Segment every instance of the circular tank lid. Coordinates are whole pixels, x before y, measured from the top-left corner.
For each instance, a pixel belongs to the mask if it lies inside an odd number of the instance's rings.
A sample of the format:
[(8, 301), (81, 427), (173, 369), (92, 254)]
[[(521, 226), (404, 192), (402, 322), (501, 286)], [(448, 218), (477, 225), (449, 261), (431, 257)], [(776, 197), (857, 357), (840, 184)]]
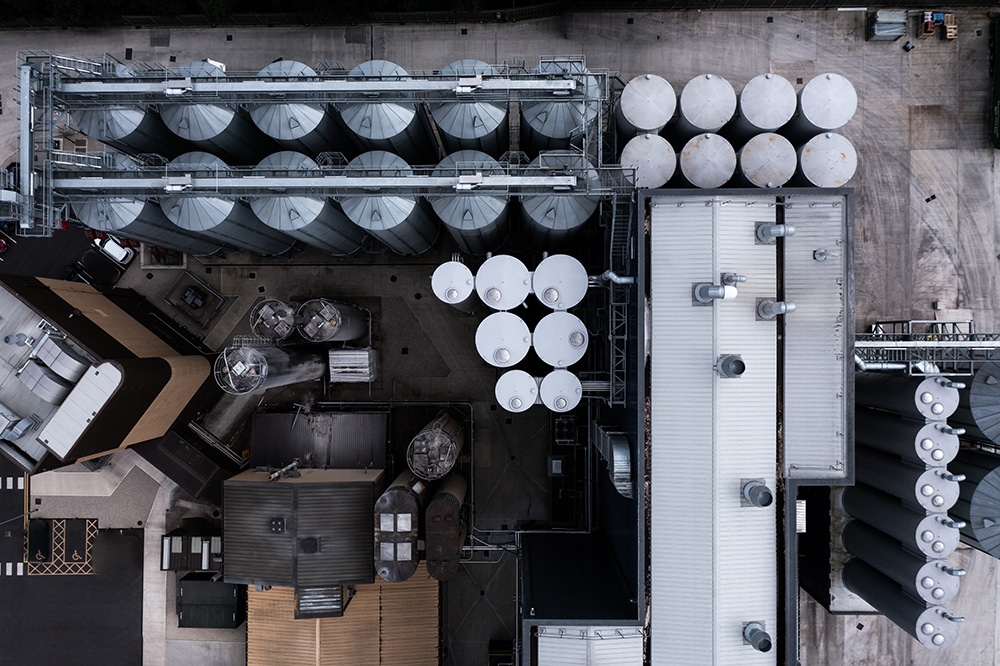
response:
[(786, 124), (796, 112), (797, 100), (795, 89), (788, 80), (777, 74), (768, 73), (756, 76), (745, 85), (739, 96), (739, 106), (742, 117), (754, 126), (765, 131), (772, 131)]
[(915, 632), (918, 640), (924, 647), (932, 649), (944, 649), (954, 644), (958, 637), (958, 629), (960, 625), (942, 616), (944, 611), (938, 604), (921, 612), (917, 617), (912, 628)]
[(228, 393), (236, 395), (246, 394), (262, 386), (267, 376), (267, 361), (263, 354), (257, 349), (250, 347), (228, 347), (216, 358), (213, 371), (217, 384)]
[(579, 318), (569, 312), (553, 312), (540, 320), (535, 329), (532, 338), (533, 345), (537, 354), (542, 361), (556, 368), (565, 368), (581, 360), (585, 354), (588, 346), (589, 336), (586, 327)]
[(127, 136), (136, 130), (145, 118), (146, 112), (138, 108), (114, 106), (84, 109), (79, 109), (72, 112), (73, 118), (82, 133), (100, 139), (116, 140)]
[(619, 100), (619, 109), (625, 120), (639, 132), (657, 132), (665, 126), (675, 113), (677, 102), (677, 96), (671, 84), (665, 79), (654, 74), (644, 74), (631, 79), (623, 90)]
[[(346, 196), (341, 198), (340, 203), (346, 215), (356, 224), (365, 230), (376, 231), (389, 230), (405, 222), (417, 205), (416, 197), (395, 195), (368, 194), (361, 196)], [(405, 176), (412, 175), (412, 170), (405, 160), (391, 152), (377, 150), (363, 153), (349, 162), (345, 175), (361, 177), (372, 176)]]
[[(506, 120), (507, 114), (506, 107), (480, 100), (452, 101), (432, 105), (432, 115), (440, 130), (448, 135), (461, 139), (477, 139), (495, 132)], [(450, 63), (439, 71), (440, 77), (450, 77), (455, 78), (481, 75), (487, 77), (500, 75), (498, 71), (486, 62), (474, 59), (463, 59)]]
[(959, 498), (959, 486), (957, 482), (943, 479), (939, 474), (943, 472), (943, 468), (932, 468), (926, 470), (918, 476), (914, 485), (914, 498), (919, 505), (930, 512), (939, 512), (946, 511), (955, 505)]
[(509, 367), (515, 365), (525, 358), (531, 345), (531, 334), (527, 325), (520, 317), (508, 312), (496, 312), (485, 318), (478, 327), (475, 338), (477, 351), (486, 362), (496, 367)]
[(532, 288), (536, 297), (546, 306), (554, 310), (566, 310), (580, 303), (586, 295), (589, 279), (587, 272), (582, 263), (574, 257), (563, 254), (555, 254), (547, 257), (538, 264), (532, 276)]
[(958, 594), (961, 578), (947, 574), (942, 570), (940, 561), (930, 561), (921, 566), (915, 577), (915, 588), (922, 599), (930, 604), (946, 604)]
[(638, 135), (630, 140), (623, 149), (620, 161), (623, 167), (631, 167), (636, 169), (635, 184), (637, 188), (658, 188), (666, 184), (672, 177), (676, 169), (677, 157), (673, 148), (667, 140), (657, 134), (647, 134)]
[(336, 304), (323, 298), (315, 298), (305, 302), (299, 307), (296, 318), (299, 322), (298, 327), (299, 332), (305, 339), (316, 342), (326, 341), (334, 337), (340, 329), (342, 322), (342, 317)]
[(526, 411), (536, 402), (538, 393), (538, 384), (532, 376), (523, 370), (510, 370), (502, 375), (497, 381), (495, 388), (495, 396), (499, 405), (508, 412), (518, 413)]
[(714, 132), (724, 125), (734, 116), (737, 100), (733, 86), (725, 79), (716, 75), (704, 74), (695, 77), (686, 84), (680, 96), (680, 108), (682, 116), (698, 130)]
[(960, 398), (958, 390), (948, 385), (950, 383), (946, 377), (932, 376), (920, 381), (914, 392), (914, 406), (919, 413), (929, 420), (942, 420), (955, 413), (959, 405)]
[(252, 309), (250, 319), (251, 327), (254, 334), (273, 339), (282, 340), (290, 336), (294, 329), (295, 309), (278, 299), (266, 299), (258, 304)]
[(475, 288), (475, 282), (472, 272), (464, 263), (456, 261), (450, 261), (442, 264), (435, 270), (431, 278), (432, 290), (437, 298), (443, 302), (450, 304), (456, 304), (461, 303), (471, 296)]
[(754, 186), (771, 189), (783, 186), (794, 175), (797, 164), (797, 155), (794, 147), (786, 138), (774, 133), (762, 133), (751, 138), (740, 151), (738, 160), (741, 172)]
[(939, 522), (940, 513), (928, 515), (921, 519), (915, 531), (915, 545), (921, 553), (930, 558), (945, 558), (957, 548), (960, 538), (960, 533), (958, 529), (948, 527)]
[[(448, 195), (427, 197), (438, 217), (449, 227), (460, 230), (473, 230), (486, 228), (497, 222), (504, 214), (508, 205), (506, 198), (477, 193), (473, 191), (469, 193), (453, 193)], [(452, 177), (477, 173), (488, 174), (503, 173), (503, 169), (497, 161), (487, 154), (476, 150), (462, 150), (451, 154), (442, 160), (432, 173), (432, 177)]]
[(439, 479), (451, 471), (458, 459), (460, 444), (452, 434), (438, 427), (429, 427), (422, 430), (411, 440), (406, 453), (408, 466), (415, 475), (423, 480), (432, 481)]
[(686, 143), (680, 154), (680, 167), (686, 179), (693, 185), (700, 188), (711, 189), (721, 187), (732, 178), (737, 162), (735, 151), (727, 140), (716, 134), (699, 134)]
[(857, 95), (854, 87), (848, 79), (836, 73), (824, 73), (813, 78), (799, 91), (799, 106), (801, 115), (821, 130), (833, 130), (843, 126), (852, 118), (857, 108)]
[[(298, 195), (293, 196), (279, 196), (261, 197), (251, 200), (250, 205), (252, 210), (262, 222), (275, 229), (286, 231), (292, 231), (306, 226), (314, 222), (321, 214), (326, 204), (323, 199)], [(306, 171), (319, 168), (315, 161), (303, 154), (293, 151), (281, 151), (264, 158), (254, 169), (254, 174), (258, 176), (279, 175), (297, 171)]]
[(959, 449), (959, 438), (955, 435), (941, 431), (942, 422), (931, 422), (920, 428), (915, 436), (915, 452), (924, 463), (929, 466), (938, 466), (945, 465), (954, 459)]
[(575, 408), (582, 399), (582, 385), (578, 377), (565, 370), (557, 369), (547, 374), (540, 382), (539, 391), (543, 404), (552, 411), (559, 412), (566, 412)]
[[(550, 101), (524, 102), (521, 106), (521, 112), (531, 129), (544, 136), (556, 139), (566, 139), (581, 132), (586, 125), (593, 121), (596, 116), (601, 91), (599, 83), (579, 61), (546, 61), (534, 70), (534, 74), (548, 74), (563, 78), (567, 77), (576, 79), (578, 86), (572, 97)], [(588, 101), (584, 102), (583, 94)]]
[(857, 168), (857, 153), (851, 142), (842, 135), (829, 132), (812, 137), (800, 150), (799, 162), (804, 176), (817, 187), (841, 187), (851, 180)]
[(526, 266), (518, 259), (509, 255), (495, 255), (484, 262), (475, 277), (475, 288), (481, 299), (490, 308), (503, 311), (522, 305), (531, 289), (531, 276)]

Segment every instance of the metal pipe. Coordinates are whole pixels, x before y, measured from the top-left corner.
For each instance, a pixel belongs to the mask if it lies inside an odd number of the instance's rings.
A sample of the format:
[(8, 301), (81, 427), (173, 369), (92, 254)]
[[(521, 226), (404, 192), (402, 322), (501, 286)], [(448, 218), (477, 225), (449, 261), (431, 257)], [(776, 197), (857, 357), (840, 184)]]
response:
[(854, 358), (856, 370), (860, 372), (873, 371), (902, 371), (907, 370), (908, 365), (904, 363), (882, 362), (866, 362), (856, 353)]
[(746, 625), (743, 632), (744, 639), (749, 642), (754, 649), (760, 652), (765, 653), (770, 651), (772, 647), (772, 643), (770, 635), (765, 631), (763, 625), (758, 622), (751, 622)]
[(791, 301), (783, 301), (765, 300), (760, 302), (757, 308), (757, 314), (761, 319), (770, 320), (780, 315), (785, 315), (794, 312), (796, 308), (796, 304)]
[(795, 234), (795, 230), (794, 226), (785, 224), (774, 225), (763, 224), (757, 227), (756, 236), (761, 243), (768, 244), (774, 243), (778, 237), (790, 237)]
[(607, 270), (597, 278), (604, 281), (610, 281), (616, 284), (633, 284), (635, 280), (634, 276), (620, 276), (611, 270)]

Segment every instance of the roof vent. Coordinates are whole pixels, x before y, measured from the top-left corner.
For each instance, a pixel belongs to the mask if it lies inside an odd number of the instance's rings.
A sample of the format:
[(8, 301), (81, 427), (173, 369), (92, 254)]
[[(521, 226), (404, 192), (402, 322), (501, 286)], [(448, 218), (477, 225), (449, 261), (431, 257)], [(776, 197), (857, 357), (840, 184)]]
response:
[(319, 538), (315, 537), (303, 537), (298, 540), (298, 552), (306, 554), (314, 554), (321, 551), (321, 542)]

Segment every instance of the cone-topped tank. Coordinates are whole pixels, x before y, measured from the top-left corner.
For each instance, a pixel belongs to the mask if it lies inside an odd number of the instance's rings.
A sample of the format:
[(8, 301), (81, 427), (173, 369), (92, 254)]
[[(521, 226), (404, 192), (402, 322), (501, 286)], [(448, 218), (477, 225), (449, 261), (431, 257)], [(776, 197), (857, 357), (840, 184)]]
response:
[(420, 531), (421, 513), (430, 496), (431, 484), (420, 479), (407, 469), (400, 474), (378, 499), (374, 508), (375, 547), (374, 566), (380, 577), (391, 582), (405, 581), (413, 575), (419, 562), (418, 537)]
[(707, 133), (697, 135), (686, 143), (680, 154), (680, 167), (685, 179), (693, 186), (708, 189), (720, 188), (731, 179), (735, 171), (737, 160), (735, 152), (731, 144), (720, 135)]
[[(240, 109), (223, 104), (162, 104), (160, 110), (161, 118), (171, 131), (197, 148), (215, 155), (232, 165), (249, 166), (257, 163), (260, 159), (274, 150), (276, 146)], [(170, 72), (168, 76), (172, 78), (182, 77), (224, 79), (227, 74), (219, 67), (204, 60), (181, 65)]]
[(308, 341), (315, 342), (347, 341), (359, 339), (368, 333), (368, 317), (360, 310), (351, 306), (333, 302), (323, 298), (315, 298), (305, 302), (300, 306), (296, 315), (297, 327), (301, 336)]
[[(508, 150), (508, 110), (506, 102), (479, 100), (465, 100), (458, 100), (432, 104), (431, 113), (447, 152), (451, 153), (461, 150), (477, 150), (497, 157)], [(485, 77), (496, 76), (500, 73), (489, 64), (476, 59), (463, 59), (451, 63), (440, 70), (440, 77), (455, 79), (456, 87), (458, 78), (481, 76)]]
[[(567, 245), (597, 210), (600, 201), (596, 197), (580, 194), (547, 193), (543, 194), (522, 196), (520, 200), (523, 213), (522, 231), (532, 248), (539, 251), (559, 251)], [(530, 165), (528, 175), (543, 175), (572, 174), (578, 178), (577, 191), (584, 191), (599, 184), (599, 176), (591, 163), (580, 153), (569, 150), (556, 150), (540, 154)]]
[(740, 174), (753, 186), (770, 189), (783, 186), (794, 176), (797, 164), (797, 154), (791, 142), (776, 133), (762, 133), (753, 137), (738, 151), (737, 158)]
[[(291, 196), (270, 196), (255, 198), (250, 204), (252, 210), (261, 222), (305, 244), (336, 256), (348, 255), (360, 249), (365, 239), (365, 233), (354, 224), (328, 199), (317, 197), (295, 195)], [(281, 151), (268, 156), (258, 164), (254, 171), (255, 176), (294, 176), (296, 172), (309, 171), (318, 171), (318, 165), (309, 157), (299, 152)]]
[[(432, 247), (438, 236), (438, 229), (432, 217), (425, 211), (421, 198), (415, 195), (366, 193), (358, 196), (345, 196), (341, 198), (341, 206), (351, 221), (395, 252), (402, 255), (415, 255), (423, 253)], [(381, 150), (376, 150), (361, 154), (349, 163), (348, 175), (384, 177), (413, 175), (412, 169), (400, 156)]]
[(623, 90), (616, 107), (616, 120), (619, 131), (628, 138), (638, 133), (657, 133), (670, 121), (676, 111), (677, 97), (672, 85), (663, 78), (654, 74), (644, 74), (631, 79)]
[(589, 285), (589, 277), (583, 264), (573, 256), (562, 254), (553, 254), (542, 260), (537, 266), (532, 276), (532, 289), (536, 297), (547, 307), (557, 311), (569, 309), (580, 303), (585, 296)]
[(467, 480), (457, 472), (452, 472), (441, 481), (435, 494), (428, 506), (425, 514), (427, 567), (430, 577), (443, 581), (452, 578), (458, 571), (464, 542), (468, 525), (462, 514), (462, 509), (468, 487)]
[(951, 421), (955, 424), (964, 427), (969, 438), (989, 442), (1000, 443), (1000, 364), (994, 362), (980, 363), (971, 381), (966, 381), (968, 388), (959, 391), (960, 404)]
[(521, 125), (522, 147), (533, 154), (539, 151), (565, 149), (573, 145), (579, 145), (586, 131), (596, 119), (601, 95), (600, 84), (580, 60), (553, 60), (543, 62), (533, 70), (534, 74), (558, 79), (571, 78), (577, 81), (577, 89), (568, 99), (564, 96), (554, 96), (552, 100), (525, 102), (521, 104), (522, 121)]
[(702, 74), (691, 79), (685, 86), (680, 95), (679, 102), (680, 113), (668, 126), (665, 130), (674, 141), (679, 144), (698, 134), (717, 132), (733, 118), (737, 102), (735, 90), (731, 84), (721, 76), (710, 74)]
[(737, 116), (720, 132), (736, 144), (743, 144), (756, 134), (774, 132), (786, 124), (796, 112), (797, 100), (795, 89), (788, 80), (778, 74), (768, 73), (756, 76), (747, 83), (738, 95)]
[[(474, 255), (483, 255), (496, 249), (505, 239), (507, 228), (509, 201), (508, 197), (479, 194), (475, 190), (428, 197), (428, 201), (461, 251)], [(475, 150), (461, 150), (446, 157), (433, 172), (433, 177), (445, 177), (480, 173), (484, 175), (503, 173), (500, 164), (486, 153)]]
[(454, 260), (441, 264), (434, 272), (431, 279), (432, 290), (437, 298), (463, 312), (470, 314), (477, 311), (480, 301), (475, 292), (475, 279), (470, 269), (462, 262)]
[[(389, 151), (414, 164), (425, 164), (433, 159), (434, 152), (425, 131), (416, 106), (411, 102), (391, 101), (380, 102), (376, 96), (370, 101), (346, 103), (339, 108), (343, 122), (364, 150), (370, 151), (377, 150)], [(409, 79), (410, 75), (400, 65), (384, 60), (371, 60), (360, 64), (348, 73), (348, 78), (377, 81), (396, 81)]]
[(256, 391), (320, 379), (327, 371), (326, 359), (319, 354), (269, 346), (253, 347), (237, 346), (227, 348), (216, 358), (213, 374), (218, 385), (226, 392), (235, 395), (243, 395)]
[(407, 462), (412, 472), (418, 477), (427, 481), (437, 480), (449, 473), (455, 465), (464, 444), (465, 435), (463, 423), (446, 412), (442, 412), (426, 425), (412, 439), (407, 449)]
[[(356, 152), (354, 144), (338, 123), (335, 110), (325, 103), (296, 103), (263, 103), (250, 106), (250, 116), (257, 127), (284, 149), (301, 152), (313, 156), (325, 151), (338, 151), (352, 158)], [(258, 78), (274, 81), (291, 81), (318, 76), (314, 70), (301, 62), (289, 60), (279, 60), (270, 64), (259, 72)]]
[(256, 335), (278, 341), (288, 338), (295, 331), (295, 307), (277, 299), (266, 299), (253, 307), (250, 316), (251, 331)]
[(675, 173), (677, 164), (677, 156), (674, 149), (668, 141), (658, 134), (644, 133), (636, 136), (627, 143), (621, 153), (620, 163), (623, 167), (635, 169), (635, 187), (640, 188), (659, 188), (666, 184)]
[(133, 199), (107, 199), (73, 204), (73, 209), (78, 219), (89, 228), (153, 245), (197, 256), (211, 255), (222, 247), (219, 243), (182, 230), (172, 223), (164, 214), (159, 205), (151, 202)]
[(962, 448), (950, 466), (954, 472), (964, 474), (967, 480), (960, 484), (961, 493), (960, 498), (952, 510), (953, 515), (967, 524), (961, 528), (961, 537), (962, 541), (1000, 560), (1000, 456), (976, 449)]
[(857, 153), (852, 143), (843, 135), (832, 133), (825, 133), (813, 137), (799, 149), (799, 170), (796, 178), (797, 184), (826, 188), (842, 187), (848, 183), (855, 173), (857, 166)]
[[(212, 197), (175, 195), (163, 198), (160, 205), (166, 215), (177, 227), (226, 244), (264, 255), (277, 255), (289, 250), (295, 243), (290, 237), (261, 223), (248, 205), (240, 201)], [(196, 173), (218, 175), (228, 171), (227, 165), (219, 158), (205, 152), (192, 152), (180, 156), (167, 165), (167, 173), (171, 176)]]
[(797, 142), (797, 145), (817, 134), (838, 129), (850, 121), (856, 111), (858, 100), (856, 90), (849, 80), (837, 73), (823, 73), (812, 78), (798, 93), (798, 114), (783, 128), (782, 133)]

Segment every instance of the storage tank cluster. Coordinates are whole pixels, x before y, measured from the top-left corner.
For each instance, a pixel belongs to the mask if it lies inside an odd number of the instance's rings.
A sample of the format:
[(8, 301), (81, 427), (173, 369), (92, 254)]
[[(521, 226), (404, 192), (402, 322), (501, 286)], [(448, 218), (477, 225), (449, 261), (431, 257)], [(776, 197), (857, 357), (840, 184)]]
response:
[(947, 419), (959, 408), (959, 390), (965, 386), (942, 376), (911, 377), (862, 371), (856, 375), (855, 446), (855, 486), (843, 491), (843, 509), (854, 519), (846, 524), (840, 537), (844, 551), (855, 558), (843, 566), (843, 584), (930, 649), (944, 649), (957, 640), (958, 619), (945, 608), (958, 592), (960, 578), (965, 572), (950, 565), (947, 559), (959, 543), (960, 531), (968, 528), (967, 522), (948, 514), (967, 494), (959, 460), (959, 437), (965, 430), (948, 425)]
[(447, 580), (457, 572), (468, 526), (462, 509), (466, 498), (467, 483), (462, 475), (454, 470), (465, 439), (464, 424), (449, 413), (441, 412), (416, 434), (408, 447), (407, 458), (409, 469), (401, 473), (375, 503), (375, 569), (383, 579), (392, 582), (405, 581), (413, 575), (420, 560), (419, 544), (423, 535), (429, 575), (439, 580)]
[(274, 298), (268, 298), (256, 304), (250, 311), (250, 324), (253, 334), (277, 343), (288, 340), (296, 331), (303, 342), (346, 342), (360, 339), (369, 333), (369, 324), (367, 314), (356, 307), (331, 301), (325, 298), (311, 298), (300, 304), (284, 301)]
[(635, 187), (656, 188), (672, 183), (676, 187), (691, 186), (700, 188), (743, 187), (777, 188), (786, 185), (814, 187), (841, 187), (852, 178), (857, 166), (857, 153), (848, 138), (834, 132), (849, 121), (857, 108), (857, 95), (851, 82), (839, 74), (827, 73), (814, 77), (797, 93), (788, 79), (770, 72), (752, 78), (739, 93), (724, 77), (705, 73), (692, 78), (676, 97), (672, 84), (655, 74), (643, 74), (628, 81), (616, 105), (617, 129), (626, 142), (620, 153), (621, 165), (635, 169)]

